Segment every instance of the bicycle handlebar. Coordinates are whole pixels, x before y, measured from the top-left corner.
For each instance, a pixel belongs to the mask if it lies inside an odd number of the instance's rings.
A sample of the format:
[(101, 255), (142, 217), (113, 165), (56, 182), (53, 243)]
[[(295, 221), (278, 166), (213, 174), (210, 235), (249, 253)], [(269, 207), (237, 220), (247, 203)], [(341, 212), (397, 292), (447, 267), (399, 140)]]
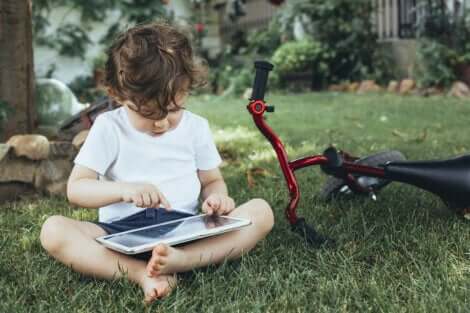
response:
[(274, 66), (270, 63), (266, 61), (256, 61), (254, 64), (256, 71), (251, 98), (251, 100), (264, 100), (264, 96), (265, 94), (267, 81), (269, 73), (273, 68)]

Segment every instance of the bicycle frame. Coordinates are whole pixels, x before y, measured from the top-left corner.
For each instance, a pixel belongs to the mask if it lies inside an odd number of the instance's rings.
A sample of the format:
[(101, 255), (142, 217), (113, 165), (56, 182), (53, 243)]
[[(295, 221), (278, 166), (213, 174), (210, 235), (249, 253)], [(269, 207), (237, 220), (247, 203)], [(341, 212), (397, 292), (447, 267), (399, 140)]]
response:
[[(296, 213), (296, 209), (300, 198), (300, 192), (294, 171), (310, 166), (319, 165), (327, 166), (329, 162), (328, 158), (324, 155), (314, 155), (305, 157), (291, 161), (289, 161), (287, 153), (282, 142), (278, 136), (265, 121), (264, 116), (265, 112), (269, 111), (272, 107), (268, 106), (264, 100), (259, 99), (250, 101), (247, 108), (253, 118), (254, 122), (257, 127), (270, 143), (275, 151), (289, 191), (290, 197), (290, 201), (285, 211), (286, 217), (292, 226), (298, 222), (298, 217)], [(382, 178), (385, 176), (384, 169), (382, 168), (360, 165), (352, 162), (358, 159), (345, 152), (340, 152), (343, 159), (340, 169), (342, 174), (334, 175), (346, 180), (349, 187), (353, 190), (370, 193), (370, 191), (363, 188), (354, 178), (354, 174), (373, 177)]]
[(319, 165), (324, 173), (342, 179), (352, 192), (357, 193), (368, 194), (375, 198), (373, 185), (361, 185), (355, 177), (371, 177), (410, 184), (439, 196), (453, 211), (466, 217), (470, 211), (470, 155), (444, 160), (409, 162), (388, 162), (382, 166), (377, 167), (358, 164), (360, 159), (342, 151), (339, 151), (332, 147), (325, 150), (322, 155), (315, 155), (289, 161), (287, 153), (280, 139), (265, 121), (264, 116), (265, 112), (273, 112), (275, 107), (267, 105), (264, 99), (269, 72), (273, 69), (273, 65), (265, 61), (255, 61), (255, 67), (256, 71), (251, 98), (247, 108), (253, 118), (255, 124), (271, 144), (275, 151), (290, 194), (290, 200), (284, 212), (294, 231), (304, 236), (309, 243), (317, 246), (334, 241), (317, 233), (313, 227), (306, 223), (305, 219), (297, 216), (296, 210), (300, 197), (300, 192), (294, 171), (310, 166)]

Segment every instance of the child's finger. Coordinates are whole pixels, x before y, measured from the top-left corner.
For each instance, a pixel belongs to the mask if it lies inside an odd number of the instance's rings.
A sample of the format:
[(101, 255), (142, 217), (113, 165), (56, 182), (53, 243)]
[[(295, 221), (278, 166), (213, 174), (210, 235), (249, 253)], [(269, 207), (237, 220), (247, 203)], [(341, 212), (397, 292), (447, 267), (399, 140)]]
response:
[(168, 201), (161, 192), (158, 192), (159, 196), (160, 203), (166, 210), (170, 210), (171, 208), (171, 206), (169, 202)]
[(143, 202), (143, 206), (147, 207), (151, 207), (152, 203), (152, 200), (149, 193), (146, 193), (142, 195)]
[(152, 202), (151, 206), (154, 208), (158, 208), (160, 204), (160, 198), (157, 192), (153, 192), (150, 194)]
[(213, 208), (214, 210), (218, 210), (220, 207), (221, 201), (220, 197), (215, 197), (212, 199), (210, 199), (209, 203), (212, 209)]
[(223, 201), (223, 212), (222, 210), (221, 215), (223, 214), (227, 214), (229, 211), (229, 200), (228, 198), (224, 198)]
[(221, 215), (223, 212), (224, 208), (223, 199), (222, 200), (219, 196), (215, 202), (214, 200), (214, 207), (213, 205), (214, 211), (214, 213), (218, 214), (216, 215)]
[(132, 197), (132, 201), (134, 204), (135, 205), (139, 207), (143, 206), (142, 205), (142, 198), (140, 194)]
[(202, 211), (208, 214), (208, 215), (212, 215), (212, 211), (213, 212), (211, 207), (209, 203), (209, 201), (205, 201), (202, 206)]
[(226, 213), (228, 208), (227, 205), (227, 200), (224, 198), (222, 198), (221, 201), (221, 203), (219, 211), (219, 215), (222, 215)]
[(234, 200), (235, 199), (230, 198), (231, 202), (231, 206), (230, 211), (232, 211), (236, 208), (236, 204)]

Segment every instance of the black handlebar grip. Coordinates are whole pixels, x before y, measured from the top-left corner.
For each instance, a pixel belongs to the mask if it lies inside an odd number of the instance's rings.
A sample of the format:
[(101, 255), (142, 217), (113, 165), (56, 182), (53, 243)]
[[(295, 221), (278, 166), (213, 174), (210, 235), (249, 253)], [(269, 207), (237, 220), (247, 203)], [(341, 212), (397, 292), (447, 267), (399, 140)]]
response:
[(255, 61), (254, 64), (256, 71), (251, 99), (252, 100), (264, 100), (264, 98), (269, 71), (273, 70), (273, 65), (266, 61)]

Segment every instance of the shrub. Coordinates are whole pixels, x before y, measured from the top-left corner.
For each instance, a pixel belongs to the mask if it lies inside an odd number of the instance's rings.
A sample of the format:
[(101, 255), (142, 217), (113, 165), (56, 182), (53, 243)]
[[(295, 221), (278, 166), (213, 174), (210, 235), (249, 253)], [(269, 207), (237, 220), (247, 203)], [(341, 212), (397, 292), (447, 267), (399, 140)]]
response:
[(276, 49), (281, 45), (281, 33), (276, 19), (273, 19), (272, 21), (266, 29), (254, 32), (249, 33), (247, 40), (248, 44), (247, 51), (263, 56), (271, 56)]
[(455, 51), (449, 48), (445, 45), (435, 40), (426, 39), (422, 39), (418, 42), (417, 57), (417, 67), (415, 75), (418, 83), (421, 87), (438, 86), (448, 86), (457, 79), (454, 71), (456, 55)]
[(300, 41), (293, 41), (282, 44), (274, 53), (272, 58), (272, 62), (275, 67), (275, 70), (281, 75), (297, 72), (302, 72), (315, 69), (327, 76), (328, 72), (328, 65), (327, 63), (330, 56), (328, 53), (319, 42), (311, 40), (304, 40)]
[(381, 81), (387, 80), (390, 76), (390, 72), (387, 66), (386, 58), (378, 47), (377, 36), (373, 28), (371, 16), (375, 12), (371, 0), (332, 0), (328, 1), (320, 0), (305, 0), (287, 4), (285, 9), (281, 10), (277, 19), (281, 31), (288, 37), (295, 37), (294, 27), (301, 25), (306, 36), (312, 40), (319, 42), (329, 55), (327, 59), (328, 75), (328, 82), (337, 82), (347, 80), (375, 79)]
[(470, 11), (464, 8), (461, 12), (450, 12), (444, 0), (432, 0), (430, 1), (421, 3), (423, 15), (419, 17), (416, 25), (418, 41), (417, 60), (417, 70), (415, 74), (417, 80), (420, 85), (425, 87), (435, 85), (444, 86), (448, 86), (457, 79), (456, 69), (459, 64), (470, 64), (470, 44), (467, 42), (470, 37)]

